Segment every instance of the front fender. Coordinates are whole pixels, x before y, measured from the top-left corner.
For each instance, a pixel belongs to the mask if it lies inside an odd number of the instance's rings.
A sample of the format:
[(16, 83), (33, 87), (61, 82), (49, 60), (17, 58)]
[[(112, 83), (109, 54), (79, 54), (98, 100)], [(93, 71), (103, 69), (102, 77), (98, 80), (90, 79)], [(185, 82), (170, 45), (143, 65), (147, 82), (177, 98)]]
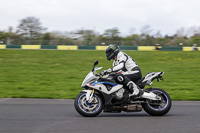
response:
[(90, 104), (92, 102), (93, 94), (94, 94), (92, 90), (83, 90), (80, 92), (86, 92), (86, 99)]

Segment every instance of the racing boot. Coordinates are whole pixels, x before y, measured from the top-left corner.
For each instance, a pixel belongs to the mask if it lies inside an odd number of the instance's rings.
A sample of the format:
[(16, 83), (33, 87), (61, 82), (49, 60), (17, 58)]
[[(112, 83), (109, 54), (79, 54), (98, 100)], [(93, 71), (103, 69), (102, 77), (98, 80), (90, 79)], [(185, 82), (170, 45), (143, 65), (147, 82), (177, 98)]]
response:
[(143, 95), (144, 91), (143, 93), (143, 90), (138, 87), (134, 82), (130, 81), (131, 82), (128, 82), (127, 86), (128, 86), (130, 93), (129, 97), (130, 96), (139, 96)]

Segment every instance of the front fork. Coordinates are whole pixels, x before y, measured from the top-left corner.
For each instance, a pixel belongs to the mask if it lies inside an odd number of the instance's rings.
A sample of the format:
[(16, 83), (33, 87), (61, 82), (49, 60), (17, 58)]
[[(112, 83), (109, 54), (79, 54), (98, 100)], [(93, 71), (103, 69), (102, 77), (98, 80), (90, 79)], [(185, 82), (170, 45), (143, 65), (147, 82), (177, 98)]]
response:
[(93, 90), (82, 90), (82, 92), (86, 92), (86, 100), (89, 102), (87, 103), (92, 103), (93, 99), (94, 92), (94, 88)]

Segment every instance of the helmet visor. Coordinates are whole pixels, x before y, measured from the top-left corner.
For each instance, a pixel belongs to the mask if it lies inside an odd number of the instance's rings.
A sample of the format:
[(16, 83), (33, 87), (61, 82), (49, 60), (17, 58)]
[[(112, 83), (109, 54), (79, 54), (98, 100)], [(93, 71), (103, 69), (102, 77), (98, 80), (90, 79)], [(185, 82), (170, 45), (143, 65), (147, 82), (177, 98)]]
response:
[(114, 53), (111, 51), (107, 51), (109, 52), (106, 52), (107, 59), (110, 60), (114, 58)]

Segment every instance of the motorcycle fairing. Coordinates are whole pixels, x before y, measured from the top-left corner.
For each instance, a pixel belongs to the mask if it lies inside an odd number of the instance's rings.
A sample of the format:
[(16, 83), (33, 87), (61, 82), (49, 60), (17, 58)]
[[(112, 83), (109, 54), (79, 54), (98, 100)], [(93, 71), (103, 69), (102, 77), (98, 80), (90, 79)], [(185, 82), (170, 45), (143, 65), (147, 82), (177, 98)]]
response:
[(89, 87), (99, 91), (103, 92), (107, 94), (110, 94), (117, 91), (123, 87), (124, 86), (120, 84), (116, 84), (115, 87), (114, 85), (110, 91), (105, 87), (107, 86), (101, 83), (96, 82), (98, 83), (96, 83), (94, 82), (90, 84), (87, 84), (88, 87), (89, 85)]
[(96, 82), (98, 83), (94, 82), (93, 83), (89, 84), (93, 86), (97, 84), (103, 84), (107, 85), (116, 86), (117, 84), (116, 83), (104, 82)]
[[(97, 91), (94, 92), (100, 92), (104, 98), (105, 99), (104, 103), (105, 101), (105, 104), (109, 104), (109, 103), (113, 98), (113, 93), (117, 92), (117, 91), (123, 87), (123, 85), (114, 83), (102, 82), (94, 82), (86, 85), (93, 89)], [(112, 84), (113, 86), (111, 90), (108, 90), (106, 86), (106, 84), (109, 85), (107, 84), (111, 85)], [(89, 93), (85, 95), (89, 98), (87, 99), (91, 99), (88, 97), (90, 97), (92, 92), (91, 90), (86, 92)]]

